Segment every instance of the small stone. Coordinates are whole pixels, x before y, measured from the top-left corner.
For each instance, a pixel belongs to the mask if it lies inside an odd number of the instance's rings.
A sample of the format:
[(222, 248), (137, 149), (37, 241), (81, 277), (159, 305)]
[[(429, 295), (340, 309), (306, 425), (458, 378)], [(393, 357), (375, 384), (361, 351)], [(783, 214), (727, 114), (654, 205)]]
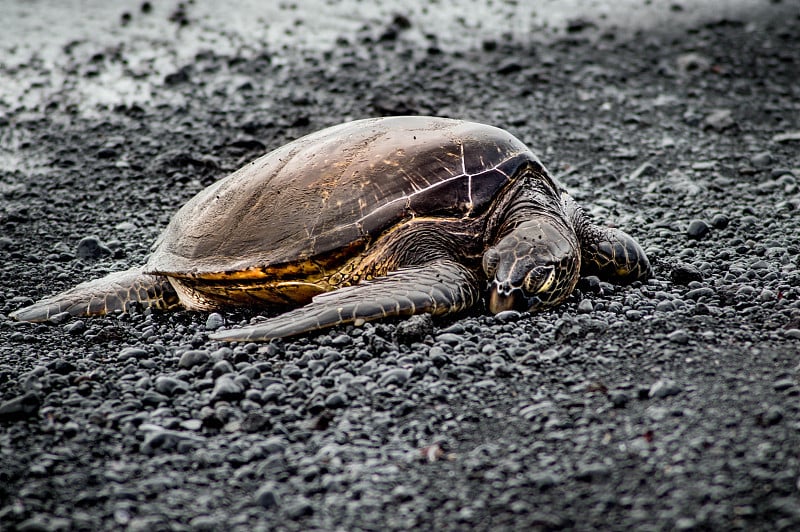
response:
[(352, 343), (352, 339), (349, 335), (345, 334), (341, 334), (334, 337), (331, 341), (331, 345), (335, 347), (344, 347)]
[(691, 290), (686, 293), (686, 297), (690, 299), (697, 300), (704, 297), (706, 298), (711, 297), (715, 294), (714, 290), (708, 287), (701, 287)]
[(586, 314), (591, 313), (594, 309), (593, 305), (591, 301), (587, 299), (580, 300), (580, 302), (577, 309), (579, 313)]
[(300, 497), (299, 499), (294, 501), (290, 506), (286, 508), (286, 514), (290, 519), (295, 520), (314, 514), (314, 509), (310, 502), (304, 498)]
[(244, 390), (242, 386), (227, 375), (223, 375), (216, 380), (211, 396), (213, 401), (235, 401), (241, 399), (244, 395)]
[(796, 384), (792, 379), (788, 378), (781, 378), (783, 379), (776, 380), (773, 384), (773, 388), (777, 391), (783, 391), (792, 387)]
[(395, 340), (399, 343), (409, 345), (416, 342), (422, 342), (426, 336), (433, 334), (434, 330), (432, 316), (428, 313), (411, 316), (406, 320), (398, 324), (395, 330)]
[(699, 269), (690, 264), (684, 263), (677, 263), (672, 269), (670, 273), (670, 277), (673, 283), (680, 285), (687, 285), (691, 282), (696, 281), (698, 282), (703, 280), (703, 276)]
[(222, 315), (215, 312), (210, 314), (207, 318), (205, 326), (206, 330), (216, 330), (224, 325), (224, 319)]
[(778, 143), (784, 143), (796, 141), (800, 141), (800, 131), (790, 131), (788, 132), (781, 133), (772, 137), (771, 141)]
[(127, 347), (122, 349), (118, 355), (118, 361), (124, 361), (130, 359), (141, 359), (148, 358), (149, 354), (145, 349), (134, 347)]
[(723, 131), (735, 125), (735, 122), (732, 115), (732, 111), (729, 109), (717, 109), (708, 114), (703, 121), (704, 126), (719, 132)]
[(86, 326), (84, 320), (77, 320), (68, 324), (63, 327), (64, 331), (68, 334), (76, 336), (82, 334), (86, 330)]
[(41, 400), (39, 396), (36, 392), (31, 391), (0, 404), (0, 421), (16, 421), (36, 416), (41, 405)]
[(629, 321), (638, 321), (642, 319), (643, 315), (641, 311), (631, 309), (624, 312), (626, 317)]
[(710, 230), (709, 226), (707, 225), (705, 221), (696, 219), (691, 221), (687, 229), (687, 236), (690, 238), (699, 240), (708, 234)]
[(176, 394), (184, 393), (189, 390), (189, 384), (186, 382), (172, 377), (164, 376), (158, 376), (155, 381), (155, 390), (158, 392), (167, 396), (172, 396)]
[(796, 328), (792, 328), (784, 330), (783, 335), (788, 338), (799, 339), (800, 341), (800, 329)]
[(671, 312), (676, 310), (676, 306), (672, 301), (668, 300), (663, 300), (656, 304), (655, 310), (661, 312)]
[(769, 407), (768, 407), (766, 411), (760, 415), (761, 421), (762, 426), (772, 426), (777, 424), (783, 419), (784, 415), (782, 409), (779, 407), (774, 405)]
[(333, 409), (342, 408), (347, 406), (348, 402), (347, 398), (343, 393), (335, 392), (328, 396), (325, 401), (325, 407)]
[(76, 252), (77, 256), (82, 259), (87, 259), (94, 260), (102, 257), (111, 255), (112, 251), (102, 243), (100, 239), (94, 236), (88, 236), (90, 237), (85, 237), (79, 241)]
[(667, 335), (668, 340), (674, 343), (684, 345), (689, 342), (689, 336), (687, 332), (682, 329), (677, 329)]
[(206, 363), (211, 358), (208, 352), (204, 350), (190, 350), (183, 353), (179, 361), (178, 366), (184, 369), (190, 369), (198, 365)]
[(624, 391), (618, 390), (609, 392), (609, 398), (610, 401), (615, 408), (621, 408), (625, 407), (630, 400), (630, 396)]
[(403, 386), (409, 379), (411, 375), (411, 371), (401, 368), (395, 368), (387, 371), (380, 377), (379, 384), (382, 386), (394, 385)]
[(279, 497), (277, 493), (276, 486), (273, 482), (269, 482), (259, 488), (255, 495), (255, 499), (257, 504), (266, 509), (271, 509), (279, 507)]
[(76, 371), (76, 366), (70, 362), (63, 359), (59, 358), (47, 364), (47, 368), (52, 371), (58, 374), (63, 375), (67, 375), (72, 372)]
[(727, 227), (729, 223), (729, 218), (723, 214), (717, 214), (711, 218), (711, 224), (714, 228), (719, 229), (723, 229)]
[(772, 155), (768, 152), (762, 152), (752, 156), (750, 159), (751, 164), (757, 168), (764, 168), (769, 166), (773, 163), (773, 159)]
[(248, 433), (258, 433), (265, 432), (272, 428), (273, 424), (271, 419), (266, 415), (256, 412), (249, 412), (241, 422), (241, 430)]
[(66, 322), (73, 316), (68, 312), (62, 312), (49, 317), (47, 321), (52, 324), (57, 325), (62, 324)]
[(662, 398), (674, 395), (676, 395), (682, 391), (681, 386), (669, 379), (660, 379), (653, 384), (650, 388), (648, 394), (649, 398)]
[(463, 337), (453, 333), (447, 332), (439, 334), (435, 337), (436, 341), (446, 343), (450, 345), (457, 345), (464, 341)]

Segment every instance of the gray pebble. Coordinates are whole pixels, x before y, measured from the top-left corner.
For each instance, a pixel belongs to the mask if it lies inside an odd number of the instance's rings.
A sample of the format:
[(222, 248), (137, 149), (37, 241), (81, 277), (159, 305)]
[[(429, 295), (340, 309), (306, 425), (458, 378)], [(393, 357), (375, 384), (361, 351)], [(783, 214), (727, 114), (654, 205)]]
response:
[(752, 156), (750, 159), (752, 165), (757, 168), (764, 168), (770, 166), (773, 162), (773, 158), (770, 152), (762, 152)]
[(327, 397), (325, 401), (325, 407), (333, 409), (342, 408), (348, 405), (347, 397), (343, 393), (335, 392)]
[(723, 131), (735, 125), (731, 110), (729, 109), (717, 109), (706, 115), (703, 121), (704, 126), (719, 132)]
[(446, 332), (440, 334), (435, 337), (436, 341), (439, 342), (446, 343), (450, 345), (458, 345), (464, 341), (463, 337), (453, 333)]
[(591, 313), (594, 309), (592, 302), (588, 299), (584, 299), (579, 302), (578, 308), (578, 312), (584, 314)]
[(613, 391), (609, 392), (609, 399), (612, 404), (616, 408), (622, 408), (627, 405), (630, 400), (630, 396), (624, 391), (618, 390)]
[(36, 416), (41, 405), (41, 399), (36, 392), (31, 391), (0, 404), (0, 421), (15, 421), (24, 419), (30, 417)]
[(127, 347), (122, 349), (118, 355), (118, 360), (122, 361), (130, 359), (143, 359), (148, 357), (149, 353), (145, 349), (134, 347)]
[(684, 345), (688, 343), (690, 338), (688, 334), (685, 330), (681, 329), (677, 329), (667, 335), (668, 340), (674, 343)]
[(210, 314), (207, 318), (205, 326), (206, 330), (216, 330), (224, 325), (224, 319), (222, 315), (216, 312)]
[(63, 328), (65, 332), (71, 335), (80, 335), (86, 330), (86, 326), (84, 320), (76, 320), (64, 326)]
[(662, 398), (674, 395), (676, 395), (682, 391), (682, 387), (675, 382), (669, 379), (660, 379), (653, 384), (650, 388), (648, 394), (649, 398)]
[(213, 401), (235, 401), (244, 397), (244, 390), (242, 386), (227, 375), (223, 375), (216, 380), (211, 396)]
[(433, 334), (434, 329), (433, 324), (433, 320), (430, 314), (426, 313), (413, 316), (406, 320), (398, 324), (395, 330), (395, 338), (398, 343), (409, 345), (416, 342), (422, 342), (426, 336)]
[(703, 220), (695, 219), (690, 222), (687, 231), (687, 236), (692, 239), (700, 239), (704, 237), (709, 233), (710, 229), (707, 223)]
[(411, 371), (401, 368), (395, 368), (387, 371), (380, 377), (379, 384), (382, 386), (394, 385), (403, 386), (409, 379), (411, 375)]
[(189, 390), (189, 384), (186, 382), (172, 377), (164, 376), (160, 376), (156, 378), (154, 387), (156, 391), (167, 396), (172, 396), (178, 393), (184, 393)]
[(259, 488), (256, 493), (255, 496), (256, 503), (260, 506), (266, 509), (273, 509), (279, 507), (279, 497), (277, 492), (276, 485), (272, 482), (268, 482)]
[(89, 236), (80, 240), (77, 246), (76, 253), (79, 258), (92, 260), (111, 255), (112, 251), (100, 241), (100, 239), (94, 236)]
[(700, 270), (691, 264), (685, 263), (679, 263), (672, 267), (670, 274), (670, 278), (674, 284), (687, 285), (693, 281), (703, 281), (703, 276)]
[(189, 350), (182, 354), (178, 364), (179, 368), (190, 369), (198, 365), (206, 363), (210, 358), (209, 353), (204, 350)]

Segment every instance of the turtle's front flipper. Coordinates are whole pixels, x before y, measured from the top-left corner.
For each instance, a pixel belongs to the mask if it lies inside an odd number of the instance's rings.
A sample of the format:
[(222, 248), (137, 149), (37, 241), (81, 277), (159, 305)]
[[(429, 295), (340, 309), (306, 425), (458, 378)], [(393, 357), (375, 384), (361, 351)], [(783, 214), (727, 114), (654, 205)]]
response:
[(566, 211), (573, 224), (581, 246), (581, 276), (595, 275), (604, 280), (622, 284), (646, 279), (652, 275), (652, 270), (648, 259), (644, 251), (635, 239), (626, 233), (618, 229), (605, 227), (594, 224), (583, 210), (569, 195), (563, 194), (562, 199)]
[(652, 272), (649, 261), (644, 251), (635, 239), (621, 230), (597, 226), (593, 226), (586, 230), (581, 242), (582, 254), (581, 276), (595, 275), (604, 280), (622, 284), (645, 279), (651, 276)]
[(228, 341), (259, 341), (296, 335), (341, 324), (366, 321), (393, 316), (407, 316), (424, 313), (439, 315), (456, 312), (471, 307), (480, 298), (478, 281), (473, 273), (462, 265), (450, 260), (438, 260), (427, 264), (403, 268), (384, 277), (317, 296), (307, 305), (255, 325), (218, 332), (210, 335), (212, 339)]
[(138, 303), (145, 307), (166, 309), (179, 306), (178, 296), (165, 276), (150, 275), (143, 273), (141, 268), (133, 268), (125, 271), (113, 273), (102, 278), (80, 284), (65, 292), (37, 302), (32, 305), (11, 313), (10, 317), (19, 321), (40, 322), (46, 321), (56, 314), (67, 312), (74, 316), (102, 315), (118, 310), (125, 311), (129, 304)]

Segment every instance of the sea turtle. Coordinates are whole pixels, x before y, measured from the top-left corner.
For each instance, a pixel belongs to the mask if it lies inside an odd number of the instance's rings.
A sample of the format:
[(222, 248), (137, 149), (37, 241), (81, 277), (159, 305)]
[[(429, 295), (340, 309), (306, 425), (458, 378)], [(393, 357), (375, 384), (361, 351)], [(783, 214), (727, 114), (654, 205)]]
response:
[(94, 315), (126, 310), (131, 303), (161, 309), (179, 308), (210, 310), (234, 306), (300, 306), (256, 325), (214, 332), (213, 339), (251, 341), (290, 336), (341, 324), (422, 313), (449, 314), (475, 306), (487, 287), (486, 305), (493, 314), (510, 309), (535, 310), (560, 303), (571, 294), (581, 274), (624, 283), (646, 278), (651, 272), (647, 257), (635, 240), (621, 230), (595, 225), (524, 144), (504, 130), (477, 123), (435, 117), (394, 117), (358, 120), (325, 129), (296, 140), (265, 155), (195, 195), (174, 216), (156, 243), (146, 265), (91, 281), (12, 313), (17, 320), (46, 321), (55, 314)]

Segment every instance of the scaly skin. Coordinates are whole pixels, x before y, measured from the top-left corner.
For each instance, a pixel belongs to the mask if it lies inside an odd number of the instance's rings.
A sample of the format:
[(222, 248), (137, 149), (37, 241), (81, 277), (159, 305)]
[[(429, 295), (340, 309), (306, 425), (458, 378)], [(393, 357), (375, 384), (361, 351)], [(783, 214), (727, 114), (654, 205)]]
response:
[(53, 297), (41, 300), (32, 305), (11, 313), (10, 317), (19, 321), (43, 322), (58, 314), (66, 312), (74, 316), (83, 316), (102, 315), (118, 311), (125, 312), (130, 304), (137, 303), (143, 307), (167, 310), (181, 307), (177, 295), (167, 277), (143, 274), (142, 268), (133, 268), (125, 271), (113, 273), (102, 278), (80, 284), (69, 290)]

